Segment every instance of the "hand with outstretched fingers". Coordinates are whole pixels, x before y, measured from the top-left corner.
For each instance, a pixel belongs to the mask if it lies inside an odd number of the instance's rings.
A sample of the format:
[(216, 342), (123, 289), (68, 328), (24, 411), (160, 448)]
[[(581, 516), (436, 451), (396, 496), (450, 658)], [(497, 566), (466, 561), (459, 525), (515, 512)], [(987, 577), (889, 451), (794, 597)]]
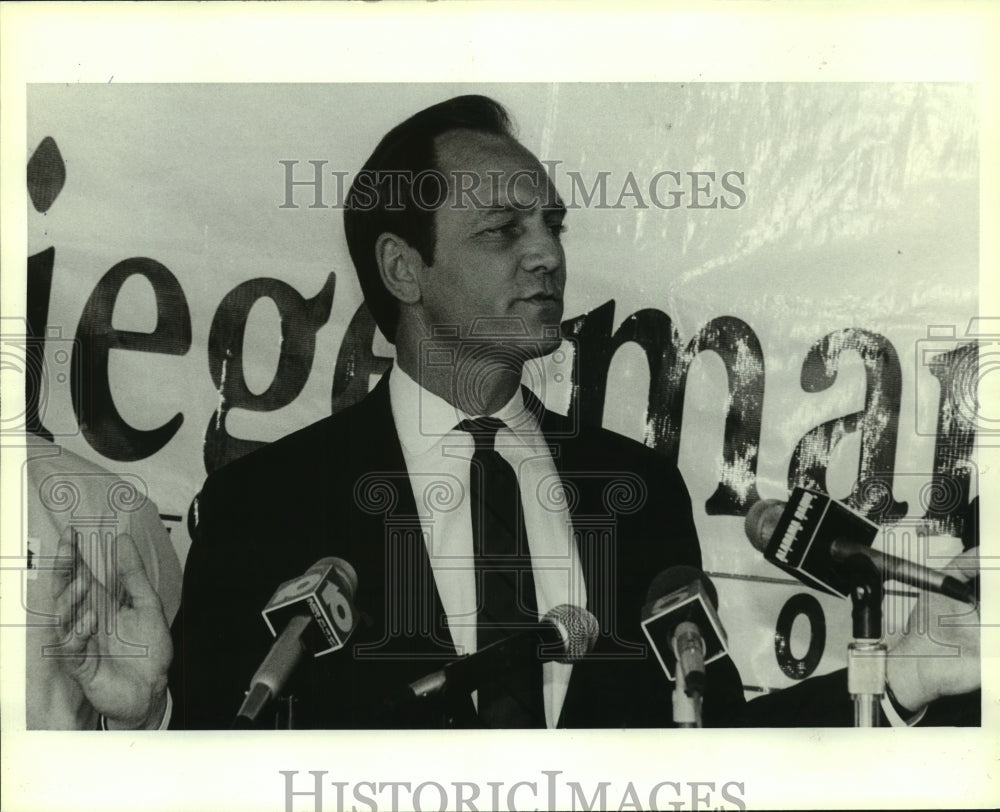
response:
[(60, 537), (52, 583), (53, 599), (59, 618), (60, 643), (43, 652), (43, 656), (59, 657), (67, 673), (76, 681), (95, 710), (104, 716), (109, 729), (157, 729), (162, 721), (167, 701), (167, 672), (173, 653), (170, 635), (159, 597), (151, 585), (133, 540), (125, 533), (110, 540), (107, 552), (108, 568), (106, 583), (97, 578), (80, 553), (80, 533), (70, 526)]

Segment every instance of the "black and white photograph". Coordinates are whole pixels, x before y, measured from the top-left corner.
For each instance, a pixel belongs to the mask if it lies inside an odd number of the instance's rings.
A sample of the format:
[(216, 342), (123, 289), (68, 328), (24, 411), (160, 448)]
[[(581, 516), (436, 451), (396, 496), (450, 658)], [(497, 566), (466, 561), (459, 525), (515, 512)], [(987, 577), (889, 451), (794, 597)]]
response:
[[(885, 44), (886, 20), (816, 4), (814, 15), (722, 18), (635, 6), (629, 46), (605, 4), (542, 4), (437, 3), (154, 5), (146, 14), (81, 3), (79, 32), (106, 33), (109, 54), (43, 10), (2, 8), (9, 30), (53, 36), (9, 58), (3, 105), (3, 712), (5, 809), (106, 808), (287, 810), (909, 808), (989, 805), (996, 792), (996, 614), (982, 598), (992, 580), (997, 387), (993, 358), (1000, 318), (988, 281), (996, 250), (995, 75), (983, 52), (998, 18), (975, 4), (896, 20), (909, 39)], [(760, 45), (717, 65), (686, 35), (735, 43), (745, 29)], [(801, 33), (773, 63), (761, 54), (793, 29)]]

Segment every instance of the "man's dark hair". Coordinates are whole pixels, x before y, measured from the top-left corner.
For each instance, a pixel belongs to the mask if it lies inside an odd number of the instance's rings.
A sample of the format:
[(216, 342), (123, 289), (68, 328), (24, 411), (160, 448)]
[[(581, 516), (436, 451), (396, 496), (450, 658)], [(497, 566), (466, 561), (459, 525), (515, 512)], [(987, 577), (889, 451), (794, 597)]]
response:
[(398, 302), (381, 282), (374, 246), (381, 233), (392, 232), (418, 251), (425, 264), (433, 264), (435, 240), (434, 215), (436, 208), (444, 202), (449, 191), (439, 168), (434, 142), (441, 134), (462, 129), (513, 137), (511, 122), (506, 109), (496, 101), (482, 95), (463, 95), (437, 104), (418, 112), (385, 135), (354, 180), (346, 200), (344, 222), (347, 243), (367, 305), (375, 321), (387, 339), (394, 343), (398, 318)]

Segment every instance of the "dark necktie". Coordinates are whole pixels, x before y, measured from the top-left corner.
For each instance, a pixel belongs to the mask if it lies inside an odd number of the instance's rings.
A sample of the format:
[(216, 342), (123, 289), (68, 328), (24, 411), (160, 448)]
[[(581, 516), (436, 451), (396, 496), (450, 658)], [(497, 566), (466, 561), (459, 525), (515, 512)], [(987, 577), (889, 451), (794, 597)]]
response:
[[(470, 501), (477, 595), (477, 650), (537, 623), (538, 615), (530, 556), (517, 478), (512, 468), (494, 448), (495, 433), (506, 424), (494, 417), (462, 421), (457, 428), (472, 434), (475, 444), (470, 470)], [(478, 688), (478, 710), (481, 721), (488, 727), (503, 728), (545, 727), (541, 662), (526, 656), (524, 661), (508, 664), (497, 672), (494, 679)]]

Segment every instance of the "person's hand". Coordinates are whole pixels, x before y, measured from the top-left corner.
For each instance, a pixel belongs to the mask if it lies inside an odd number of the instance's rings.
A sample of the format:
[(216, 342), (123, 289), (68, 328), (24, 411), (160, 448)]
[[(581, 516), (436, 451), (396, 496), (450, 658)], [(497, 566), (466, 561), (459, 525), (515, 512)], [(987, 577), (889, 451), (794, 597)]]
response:
[[(892, 693), (901, 705), (915, 712), (940, 697), (965, 693), (979, 688), (981, 684), (980, 655), (980, 609), (936, 593), (921, 592), (912, 611), (901, 638), (889, 649), (887, 665), (887, 680)], [(956, 557), (943, 571), (959, 580), (968, 581), (979, 574), (978, 546)]]
[(58, 616), (62, 642), (44, 654), (60, 658), (68, 674), (76, 681), (95, 710), (106, 718), (109, 728), (134, 729), (156, 729), (162, 720), (166, 704), (167, 669), (172, 657), (172, 644), (160, 601), (149, 581), (134, 542), (128, 535), (117, 535), (110, 552), (106, 587), (94, 574), (81, 555), (78, 536), (71, 527), (60, 538), (52, 581), (53, 599)]

